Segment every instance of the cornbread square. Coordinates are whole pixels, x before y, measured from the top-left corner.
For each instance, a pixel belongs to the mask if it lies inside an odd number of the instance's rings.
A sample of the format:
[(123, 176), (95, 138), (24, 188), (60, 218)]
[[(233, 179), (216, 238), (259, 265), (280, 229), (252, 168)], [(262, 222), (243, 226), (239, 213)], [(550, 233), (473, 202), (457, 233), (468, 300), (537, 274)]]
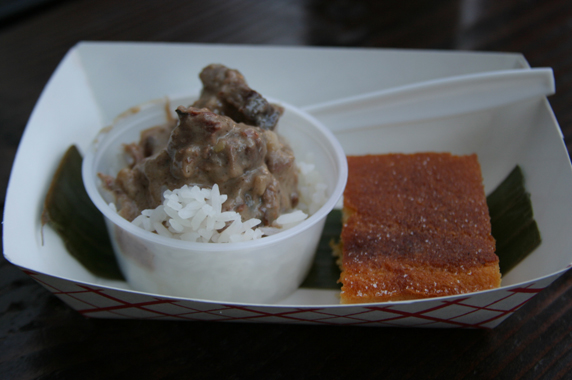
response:
[(499, 287), (501, 279), (498, 258), (495, 253), (495, 241), (491, 234), (491, 226), (479, 162), (476, 155), (455, 156), (449, 153), (416, 153), (355, 156), (348, 156), (349, 176), (344, 194), (343, 225), (341, 240), (341, 302), (347, 304), (405, 300), (454, 295)]

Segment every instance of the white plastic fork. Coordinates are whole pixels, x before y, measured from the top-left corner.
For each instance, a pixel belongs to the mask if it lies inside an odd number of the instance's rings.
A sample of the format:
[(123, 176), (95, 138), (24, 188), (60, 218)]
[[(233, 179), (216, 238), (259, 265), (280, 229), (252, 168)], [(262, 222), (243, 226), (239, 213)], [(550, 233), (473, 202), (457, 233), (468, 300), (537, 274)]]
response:
[(460, 114), (508, 104), (531, 98), (548, 96), (555, 93), (555, 86), (552, 68), (534, 68), (497, 71), (451, 77), (402, 86), (308, 106), (302, 107), (334, 132), (347, 131), (392, 123), (402, 123), (418, 120)]

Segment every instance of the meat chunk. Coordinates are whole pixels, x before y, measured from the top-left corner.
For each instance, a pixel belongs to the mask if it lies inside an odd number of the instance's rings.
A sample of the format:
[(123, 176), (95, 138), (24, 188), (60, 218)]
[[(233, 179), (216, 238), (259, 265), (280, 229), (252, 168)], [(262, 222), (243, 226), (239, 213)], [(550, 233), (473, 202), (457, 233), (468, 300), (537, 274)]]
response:
[(200, 75), (203, 86), (200, 98), (193, 105), (193, 107), (200, 108), (207, 108), (218, 114), (228, 116), (235, 121), (262, 128), (272, 130), (276, 127), (277, 122), (283, 111), (281, 107), (271, 104), (257, 92), (251, 89), (240, 72), (218, 64), (211, 64), (203, 69)]

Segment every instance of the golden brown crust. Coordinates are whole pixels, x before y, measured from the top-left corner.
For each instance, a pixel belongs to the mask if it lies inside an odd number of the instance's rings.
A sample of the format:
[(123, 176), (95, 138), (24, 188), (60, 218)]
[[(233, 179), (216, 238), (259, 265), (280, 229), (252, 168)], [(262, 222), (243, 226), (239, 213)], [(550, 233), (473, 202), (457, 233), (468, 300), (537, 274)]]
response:
[(471, 292), (498, 287), (500, 278), (494, 240), (491, 235), (490, 220), (477, 155), (457, 156), (446, 153), (420, 153), (356, 156), (348, 157), (349, 173), (348, 184), (344, 193), (344, 225), (341, 238), (343, 247), (341, 303), (378, 302), (433, 297)]

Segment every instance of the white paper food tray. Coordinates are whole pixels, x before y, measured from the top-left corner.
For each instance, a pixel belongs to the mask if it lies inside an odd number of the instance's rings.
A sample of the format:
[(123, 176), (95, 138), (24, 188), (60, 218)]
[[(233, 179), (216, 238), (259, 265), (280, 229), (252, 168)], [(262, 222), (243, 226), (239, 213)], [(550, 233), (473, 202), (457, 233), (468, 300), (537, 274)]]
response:
[(198, 77), (200, 70), (209, 63), (222, 63), (243, 73), (252, 87), (264, 95), (310, 109), (314, 105), (371, 92), (462, 75), (512, 69), (531, 70), (520, 54), (503, 54), (394, 50), (232, 46), (214, 45), (126, 43), (80, 43), (67, 54), (49, 81), (30, 118), (17, 153), (8, 189), (4, 217), (3, 241), (5, 257), (85, 316), (103, 318), (131, 318), (169, 320), (204, 320), (351, 325), (493, 328), (568, 269), (572, 260), (572, 235), (568, 230), (572, 223), (572, 170), (557, 122), (545, 97), (541, 96), (492, 107), (459, 113), (453, 109), (439, 116), (405, 121), (380, 121), (357, 130), (335, 132), (347, 154), (430, 151), (449, 151), (456, 154), (478, 153), (488, 193), (518, 164), (522, 167), (543, 241), (540, 247), (504, 277), (502, 287), (496, 290), (436, 299), (373, 304), (339, 305), (337, 291), (300, 289), (279, 304), (267, 305), (231, 304), (208, 300), (193, 300), (135, 292), (125, 282), (104, 280), (91, 275), (68, 254), (58, 236), (50, 228), (45, 228), (42, 242), (40, 217), (47, 188), (63, 153), (73, 143), (84, 151), (98, 131), (130, 107), (161, 97), (198, 93), (201, 87)]

